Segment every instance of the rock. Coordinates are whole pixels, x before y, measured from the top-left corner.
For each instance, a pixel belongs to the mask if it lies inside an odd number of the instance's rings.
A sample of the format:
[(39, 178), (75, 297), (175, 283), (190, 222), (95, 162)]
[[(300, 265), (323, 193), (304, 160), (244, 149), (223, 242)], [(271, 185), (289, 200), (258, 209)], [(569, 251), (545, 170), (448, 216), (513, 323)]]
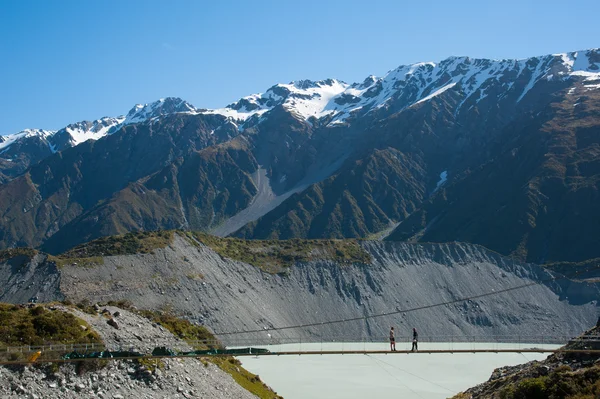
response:
[(57, 384), (54, 382), (49, 383), (49, 388), (57, 388)]
[(113, 394), (113, 399), (124, 399), (124, 396), (120, 394), (115, 394), (114, 396)]
[(115, 328), (115, 329), (119, 329), (119, 326), (117, 322), (112, 318), (107, 321), (107, 324)]
[(121, 312), (119, 311), (115, 311), (113, 314), (114, 317), (119, 317), (121, 316)]
[(537, 374), (541, 376), (545, 376), (549, 374), (550, 369), (548, 366), (544, 365), (541, 365), (536, 368), (536, 370)]
[(85, 390), (86, 386), (83, 384), (77, 384), (75, 387), (78, 393), (79, 392), (83, 392), (81, 391)]
[(184, 392), (184, 388), (180, 386), (177, 388), (177, 392), (180, 393)]

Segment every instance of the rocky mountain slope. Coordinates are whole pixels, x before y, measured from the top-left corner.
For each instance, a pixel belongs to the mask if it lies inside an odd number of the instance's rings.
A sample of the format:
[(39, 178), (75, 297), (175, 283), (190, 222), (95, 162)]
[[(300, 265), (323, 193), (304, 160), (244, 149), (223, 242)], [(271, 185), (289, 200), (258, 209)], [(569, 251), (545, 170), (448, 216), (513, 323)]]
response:
[[(488, 381), (457, 395), (452, 399), (488, 399), (545, 398), (557, 399), (570, 398), (594, 398), (600, 396), (600, 355), (587, 353), (557, 353), (540, 362), (536, 361), (521, 365), (496, 369)], [(598, 349), (600, 336), (600, 326), (596, 326), (565, 345), (564, 349)]]
[(459, 177), (427, 200), (420, 209), (401, 222), (389, 238), (395, 240), (447, 241), (452, 239), (476, 243), (537, 262), (560, 259), (580, 261), (597, 256), (595, 249), (600, 242), (596, 227), (600, 217), (595, 204), (600, 200), (599, 187), (600, 177), (600, 127), (598, 123), (600, 116), (600, 91), (580, 90), (576, 88), (541, 112), (520, 124), (511, 125), (512, 132), (496, 145), (495, 157), (479, 167)]
[[(38, 252), (24, 253), (4, 252), (0, 266), (0, 301), (22, 302), (34, 297), (41, 302), (66, 298), (76, 302), (87, 299), (91, 301), (128, 300), (146, 308), (157, 309), (171, 307), (191, 320), (208, 326), (218, 334), (344, 319), (397, 311), (394, 315), (351, 322), (269, 332), (274, 339), (281, 337), (309, 339), (385, 339), (390, 325), (398, 326), (400, 336), (418, 326), (424, 341), (428, 337), (478, 335), (560, 336), (577, 334), (596, 321), (600, 293), (597, 283), (574, 279), (552, 279), (550, 271), (534, 264), (522, 263), (471, 244), (416, 244), (385, 242), (303, 241), (294, 240), (286, 242), (222, 239), (190, 233), (161, 233), (105, 239), (79, 247), (64, 255), (53, 257)], [(529, 283), (533, 285), (495, 295), (453, 303), (412, 312), (410, 309), (495, 292)], [(227, 342), (268, 340), (267, 332), (219, 336)]]
[[(38, 155), (24, 155), (19, 139), (5, 138), (5, 175), (0, 190), (0, 247), (35, 246), (55, 254), (93, 238), (130, 231), (180, 227), (248, 238), (320, 238), (365, 237), (397, 227), (390, 239), (447, 242), (456, 240), (476, 243), (530, 262), (577, 261), (600, 256), (600, 237), (594, 228), (600, 218), (596, 204), (598, 195), (600, 52), (596, 49), (517, 60), (492, 60), (452, 57), (440, 62), (401, 66), (380, 78), (370, 76), (361, 83), (349, 84), (333, 79), (279, 84), (218, 110), (197, 109), (177, 98), (134, 108), (127, 116), (115, 118), (101, 127), (70, 127), (65, 146), (30, 144)], [(73, 137), (103, 137), (74, 146)], [(60, 134), (38, 133), (48, 142)]]
[[(144, 398), (169, 397), (176, 398), (200, 397), (205, 398), (253, 398), (257, 397), (239, 384), (238, 379), (254, 378), (254, 382), (246, 381), (263, 398), (279, 398), (276, 394), (263, 385), (258, 378), (245, 371), (232, 359), (236, 372), (227, 372), (229, 366), (218, 367), (219, 359), (206, 360), (191, 359), (161, 359), (157, 361), (117, 360), (106, 361), (105, 364), (91, 362), (54, 365), (41, 362), (25, 366), (0, 366), (0, 395), (4, 398), (21, 397), (42, 398), (126, 398), (134, 396)], [(115, 351), (122, 350), (151, 353), (156, 344), (177, 350), (191, 350), (189, 345), (166, 328), (137, 313), (113, 306), (107, 306), (96, 312), (91, 307), (86, 313), (76, 308), (59, 305), (53, 305), (46, 308), (39, 306), (24, 311), (44, 314), (49, 321), (59, 313), (67, 312), (75, 315), (86, 330), (95, 332), (107, 350)], [(3, 309), (2, 312), (16, 312), (24, 310)], [(114, 320), (109, 325), (106, 320)]]
[(183, 100), (176, 98), (165, 98), (150, 104), (143, 105), (139, 104), (133, 107), (126, 116), (110, 117), (105, 117), (92, 121), (82, 121), (70, 124), (62, 129), (56, 131), (36, 129), (27, 129), (21, 132), (10, 135), (0, 137), (0, 178), (2, 183), (20, 175), (29, 167), (57, 152), (76, 146), (88, 140), (97, 140), (115, 132), (126, 125), (150, 121), (165, 115), (176, 113), (193, 111), (195, 108)]

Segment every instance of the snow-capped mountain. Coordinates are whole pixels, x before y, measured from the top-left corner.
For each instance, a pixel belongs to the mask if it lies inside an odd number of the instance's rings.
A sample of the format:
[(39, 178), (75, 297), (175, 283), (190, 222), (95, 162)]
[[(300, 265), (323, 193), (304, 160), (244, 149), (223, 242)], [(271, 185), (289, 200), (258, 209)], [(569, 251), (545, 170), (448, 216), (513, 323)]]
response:
[(26, 129), (22, 131), (11, 135), (4, 136), (0, 136), (0, 154), (6, 151), (12, 144), (21, 140), (32, 138), (39, 139), (45, 141), (54, 134), (57, 132), (55, 131), (39, 129)]
[[(280, 105), (304, 119), (330, 117), (330, 125), (342, 123), (352, 116), (359, 116), (374, 110), (394, 107), (395, 112), (432, 99), (450, 89), (458, 92), (462, 98), (455, 112), (460, 112), (463, 106), (478, 102), (489, 95), (489, 89), (497, 83), (503, 86), (501, 97), (517, 94), (516, 101), (520, 102), (541, 79), (560, 81), (577, 78), (589, 90), (600, 88), (600, 49), (542, 56), (519, 60), (502, 60), (474, 59), (467, 57), (451, 57), (438, 63), (430, 62), (419, 63), (398, 67), (382, 77), (369, 76), (361, 83), (347, 84), (339, 80), (329, 79), (315, 82), (306, 80), (272, 86), (266, 92), (245, 97), (223, 108), (204, 112), (217, 113), (241, 122), (254, 115), (261, 115)], [(525, 88), (515, 84), (515, 80), (526, 80)]]
[[(148, 104), (137, 104), (124, 116), (106, 117), (93, 121), (77, 122), (57, 131), (31, 129), (11, 135), (0, 137), (0, 150), (5, 149), (17, 141), (34, 136), (46, 139), (50, 149), (54, 151), (79, 144), (89, 139), (98, 139), (117, 130), (125, 125), (143, 122), (173, 113), (210, 114), (223, 115), (238, 126), (254, 115), (260, 116), (280, 105), (303, 120), (327, 118), (330, 126), (347, 122), (349, 118), (360, 116), (379, 109), (398, 111), (430, 100), (449, 90), (458, 93), (462, 99), (455, 110), (457, 114), (466, 106), (472, 106), (488, 96), (491, 88), (498, 84), (502, 86), (499, 94), (497, 87), (492, 90), (499, 100), (514, 95), (518, 104), (540, 80), (554, 81), (579, 80), (587, 90), (600, 89), (600, 49), (589, 50), (550, 55), (519, 60), (502, 60), (474, 59), (467, 57), (451, 57), (438, 63), (426, 62), (401, 66), (389, 72), (383, 77), (369, 76), (361, 83), (348, 84), (336, 79), (329, 79), (318, 81), (302, 80), (284, 84), (276, 84), (263, 93), (253, 94), (220, 109), (198, 109), (182, 99), (170, 97)], [(515, 85), (516, 81), (526, 81), (525, 86)], [(56, 133), (55, 141), (49, 138)], [(30, 132), (45, 132), (37, 135)]]
[(0, 137), (0, 182), (5, 181), (27, 169), (31, 165), (58, 151), (62, 151), (67, 148), (76, 146), (90, 139), (97, 140), (118, 131), (122, 126), (150, 121), (165, 115), (183, 112), (188, 113), (194, 113), (198, 112), (193, 106), (181, 99), (169, 97), (161, 99), (149, 104), (136, 104), (125, 116), (111, 117), (105, 117), (92, 121), (82, 121), (74, 123), (56, 131), (37, 129), (29, 129), (13, 134)]
[[(600, 183), (598, 154), (600, 118), (600, 53), (599, 49), (512, 60), (491, 60), (462, 57), (397, 67), (382, 77), (370, 76), (359, 83), (348, 84), (338, 80), (300, 81), (272, 86), (263, 93), (247, 96), (219, 110), (198, 109), (180, 99), (172, 98), (134, 107), (126, 116), (73, 124), (57, 132), (28, 131), (0, 139), (0, 213), (12, 224), (0, 227), (0, 246), (46, 245), (57, 250), (90, 238), (137, 229), (189, 228), (248, 238), (320, 238), (363, 237), (393, 230), (392, 238), (437, 241), (459, 240), (481, 244), (505, 254), (516, 253), (526, 260), (578, 260), (599, 256), (597, 226)], [(100, 139), (93, 145), (70, 148), (89, 138)]]

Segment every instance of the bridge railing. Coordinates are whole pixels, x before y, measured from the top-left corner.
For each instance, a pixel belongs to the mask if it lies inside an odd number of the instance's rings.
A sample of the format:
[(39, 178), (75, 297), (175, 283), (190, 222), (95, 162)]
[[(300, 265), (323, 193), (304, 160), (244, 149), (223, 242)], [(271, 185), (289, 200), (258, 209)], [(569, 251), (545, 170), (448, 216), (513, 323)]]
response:
[[(423, 343), (449, 343), (447, 344), (460, 343), (466, 344), (473, 343), (539, 344), (544, 344), (563, 345), (571, 341), (579, 339), (569, 335), (516, 335), (475, 335), (471, 336), (457, 335), (418, 335), (418, 342)], [(296, 337), (292, 336), (282, 337), (270, 337), (265, 334), (249, 337), (228, 337), (224, 340), (227, 346), (270, 345), (274, 345), (308, 343), (339, 343), (343, 342), (366, 343), (386, 343), (390, 341), (387, 336), (379, 338), (372, 338), (345, 336)], [(395, 339), (397, 343), (411, 343), (413, 339), (412, 335), (396, 335)], [(588, 340), (600, 340), (600, 336), (584, 338)]]

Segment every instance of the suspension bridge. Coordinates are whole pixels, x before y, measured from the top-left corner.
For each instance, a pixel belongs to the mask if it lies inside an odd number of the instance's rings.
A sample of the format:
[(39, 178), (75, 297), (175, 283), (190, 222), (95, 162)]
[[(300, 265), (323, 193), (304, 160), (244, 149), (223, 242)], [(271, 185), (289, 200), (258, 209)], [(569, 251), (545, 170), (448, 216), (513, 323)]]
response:
[[(387, 355), (412, 355), (499, 353), (512, 353), (585, 354), (600, 357), (600, 336), (583, 336), (576, 338), (570, 338), (566, 336), (427, 336), (420, 338), (417, 351), (409, 350), (410, 343), (408, 339), (398, 339), (396, 343), (397, 350), (392, 351), (387, 341), (332, 338), (304, 340), (294, 337), (271, 339), (241, 340), (229, 339), (229, 345), (224, 348), (218, 340), (187, 341), (160, 341), (144, 342), (142, 346), (140, 341), (122, 341), (111, 345), (95, 343), (83, 344), (51, 344), (35, 346), (20, 346), (0, 347), (0, 365), (40, 363), (63, 363), (96, 360), (100, 359), (113, 360), (216, 357), (231, 356), (239, 357), (276, 356)], [(160, 349), (157, 355), (156, 349)]]

